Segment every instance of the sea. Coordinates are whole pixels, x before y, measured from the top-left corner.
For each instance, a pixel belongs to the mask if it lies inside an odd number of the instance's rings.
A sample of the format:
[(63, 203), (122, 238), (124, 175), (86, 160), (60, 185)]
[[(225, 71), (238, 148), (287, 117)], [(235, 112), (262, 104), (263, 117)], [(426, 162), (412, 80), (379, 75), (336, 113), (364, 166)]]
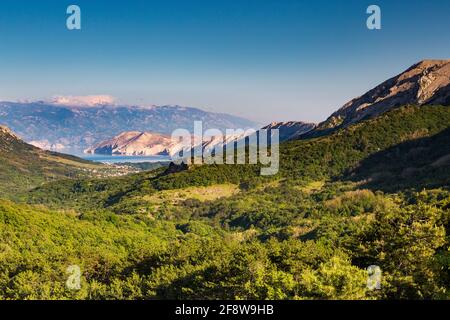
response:
[(112, 155), (83, 155), (82, 158), (86, 160), (108, 164), (123, 163), (136, 163), (151, 162), (149, 163), (170, 161), (172, 159), (168, 156), (134, 156)]

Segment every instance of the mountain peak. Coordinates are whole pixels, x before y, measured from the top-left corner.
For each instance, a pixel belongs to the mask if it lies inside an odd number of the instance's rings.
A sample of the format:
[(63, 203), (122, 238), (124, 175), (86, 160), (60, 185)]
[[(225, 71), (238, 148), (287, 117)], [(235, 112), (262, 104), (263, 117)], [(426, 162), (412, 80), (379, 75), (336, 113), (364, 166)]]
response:
[(365, 119), (374, 117), (391, 109), (405, 105), (424, 105), (428, 104), (435, 105), (450, 105), (450, 60), (422, 60), (409, 68), (400, 74), (382, 83), (365, 94), (350, 101), (337, 111), (330, 116), (327, 120), (319, 125), (318, 130), (325, 130), (348, 125), (359, 121)]
[(167, 154), (167, 150), (171, 143), (171, 137), (166, 135), (151, 132), (135, 131), (126, 131), (110, 139), (101, 142), (83, 151), (86, 153), (97, 154), (133, 155), (154, 155)]
[(109, 95), (91, 95), (87, 96), (55, 96), (49, 103), (57, 105), (77, 107), (92, 107), (106, 105), (115, 105), (116, 99)]
[(19, 139), (17, 135), (8, 127), (0, 124), (0, 131), (1, 133), (9, 135), (15, 138)]
[(450, 60), (440, 59), (426, 59), (422, 60), (410, 67), (410, 69), (419, 68), (426, 68), (434, 66), (441, 66), (449, 63), (450, 61)]
[(279, 135), (280, 141), (284, 141), (294, 139), (312, 130), (316, 127), (316, 124), (299, 121), (289, 121), (285, 122), (273, 122), (266, 126), (261, 129), (271, 131), (269, 130), (278, 129), (279, 131)]

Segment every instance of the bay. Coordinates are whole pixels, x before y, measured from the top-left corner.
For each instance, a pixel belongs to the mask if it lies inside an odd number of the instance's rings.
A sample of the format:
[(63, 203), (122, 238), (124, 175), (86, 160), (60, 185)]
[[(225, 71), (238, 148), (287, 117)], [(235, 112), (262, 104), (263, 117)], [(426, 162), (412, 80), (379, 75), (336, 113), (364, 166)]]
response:
[(169, 161), (172, 159), (167, 156), (135, 156), (113, 155), (89, 155), (87, 156), (85, 155), (81, 157), (86, 160), (108, 164), (119, 163), (130, 163), (153, 162), (162, 162)]

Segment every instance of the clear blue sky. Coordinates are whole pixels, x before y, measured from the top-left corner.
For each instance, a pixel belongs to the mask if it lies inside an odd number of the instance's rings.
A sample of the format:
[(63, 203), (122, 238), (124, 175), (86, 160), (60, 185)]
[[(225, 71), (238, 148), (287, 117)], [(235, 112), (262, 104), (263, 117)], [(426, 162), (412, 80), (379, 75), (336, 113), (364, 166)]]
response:
[[(122, 103), (139, 104), (175, 104), (200, 107), (207, 110), (232, 113), (265, 122), (275, 120), (297, 120), (320, 121), (353, 97), (363, 93), (380, 82), (398, 73), (419, 60), (427, 58), (450, 58), (450, 0), (333, 1), (267, 0), (166, 0), (120, 1), (42, 0), (38, 1), (0, 0), (0, 100), (45, 99), (55, 95), (109, 94), (118, 97)], [(66, 7), (71, 4), (80, 5), (82, 12), (82, 31), (68, 31), (66, 27)], [(378, 4), (382, 10), (382, 31), (371, 31), (366, 28), (366, 8), (371, 4)]]

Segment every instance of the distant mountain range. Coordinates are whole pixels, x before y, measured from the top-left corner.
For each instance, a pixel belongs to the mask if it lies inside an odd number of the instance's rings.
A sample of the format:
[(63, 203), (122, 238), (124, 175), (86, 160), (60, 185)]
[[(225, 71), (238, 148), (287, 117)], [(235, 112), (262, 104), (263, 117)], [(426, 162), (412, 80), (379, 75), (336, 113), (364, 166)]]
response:
[[(19, 103), (1, 102), (0, 107), (0, 122), (12, 124), (12, 130), (6, 127), (0, 126), (0, 180), (8, 182), (2, 191), (13, 190), (19, 179), (22, 186), (27, 184), (34, 185), (55, 177), (78, 176), (102, 169), (98, 166), (75, 157), (44, 151), (22, 141), (19, 136), (36, 143), (46, 141), (50, 144), (61, 144), (65, 147), (85, 147), (88, 153), (133, 155), (152, 155), (163, 154), (172, 155), (180, 150), (180, 146), (172, 142), (169, 135), (170, 131), (180, 126), (192, 126), (194, 120), (203, 120), (206, 128), (216, 125), (220, 128), (245, 128), (256, 124), (247, 120), (227, 115), (210, 113), (193, 108), (175, 107), (153, 107), (147, 108), (106, 105), (76, 106), (65, 106), (40, 102), (34, 103)], [(449, 105), (450, 60), (428, 60), (420, 62), (398, 76), (389, 80), (362, 96), (353, 100), (336, 112), (326, 121), (318, 125), (301, 122), (284, 122), (272, 123), (262, 128), (269, 131), (279, 129), (280, 141), (306, 139), (315, 135), (324, 135), (370, 118), (375, 118), (384, 112), (410, 104), (418, 105), (420, 110), (423, 104), (436, 104)], [(226, 139), (208, 138), (198, 141), (196, 137), (192, 137), (195, 146), (201, 144), (205, 151), (245, 138), (239, 134)], [(162, 133), (145, 130), (127, 131), (131, 128), (144, 127), (148, 124), (157, 127)], [(351, 149), (356, 148), (365, 149), (368, 143), (363, 139), (357, 143), (357, 147), (350, 145), (345, 147)], [(424, 132), (419, 131), (410, 133), (412, 137), (425, 137), (430, 130), (428, 127)], [(362, 130), (370, 131), (370, 122), (362, 122)], [(435, 156), (438, 162), (448, 158), (446, 153)], [(414, 123), (419, 128), (423, 125)], [(303, 150), (299, 156), (305, 155)]]
[[(148, 107), (116, 105), (105, 96), (83, 97), (59, 98), (51, 102), (34, 102), (28, 103), (0, 102), (0, 123), (6, 125), (27, 142), (44, 149), (72, 153), (80, 153), (84, 150), (89, 153), (133, 155), (156, 155), (163, 154), (172, 155), (181, 150), (179, 144), (171, 142), (170, 133), (178, 128), (192, 129), (195, 120), (203, 121), (203, 130), (214, 128), (224, 131), (228, 129), (259, 129), (260, 124), (238, 117), (225, 114), (213, 113), (194, 108), (177, 106), (152, 106)], [(323, 135), (335, 130), (366, 119), (372, 118), (392, 109), (405, 105), (431, 105), (435, 104), (450, 105), (450, 60), (424, 60), (414, 65), (402, 73), (388, 80), (361, 96), (352, 100), (335, 112), (325, 121), (319, 124), (292, 121), (288, 122), (274, 122), (261, 128), (270, 131), (278, 128), (280, 135), (280, 142)], [(213, 138), (197, 141), (194, 145), (202, 144), (204, 149), (213, 148), (245, 137), (235, 136), (226, 140)]]
[[(296, 121), (282, 122), (274, 122), (262, 128), (269, 131), (279, 129), (280, 142), (325, 134), (338, 128), (347, 126), (365, 119), (372, 118), (397, 107), (410, 104), (414, 105), (437, 104), (450, 105), (450, 60), (425, 60), (418, 63), (399, 75), (388, 80), (361, 96), (352, 100), (330, 116), (327, 120), (319, 124)], [(167, 136), (152, 132), (134, 132), (124, 132), (119, 135), (101, 142), (86, 150), (89, 153), (132, 155), (173, 155), (180, 151), (181, 147)], [(202, 143), (204, 149), (222, 147), (230, 142), (244, 138), (245, 137), (229, 137), (228, 140), (215, 138), (210, 140), (198, 141), (194, 145)]]
[[(323, 130), (315, 125), (298, 122), (273, 123), (265, 127), (268, 131), (279, 129), (283, 142), (279, 147), (279, 169), (277, 175), (261, 177), (262, 164), (222, 165), (179, 165), (172, 163), (167, 167), (117, 177), (116, 166), (97, 164), (77, 158), (39, 149), (24, 142), (6, 127), (0, 127), (0, 234), (2, 261), (0, 283), (0, 299), (200, 299), (416, 299), (444, 299), (448, 297), (448, 222), (450, 171), (450, 109), (447, 98), (445, 72), (441, 71), (420, 92), (405, 88), (416, 84), (409, 76), (386, 91), (398, 93), (397, 99), (386, 98), (389, 94), (370, 95), (375, 102), (365, 107), (355, 101), (348, 113), (338, 111), (335, 118), (342, 121)], [(111, 153), (170, 152), (171, 142), (166, 134), (138, 130), (124, 133), (95, 146), (99, 151)], [(79, 294), (65, 290), (58, 280), (68, 264), (83, 262), (84, 288)], [(376, 263), (383, 270), (383, 287), (375, 294), (367, 290), (367, 266)], [(212, 146), (218, 141), (205, 139), (201, 143), (205, 149)], [(427, 99), (407, 97), (424, 91)], [(324, 134), (311, 138), (304, 138), (315, 131)], [(69, 107), (69, 111), (89, 109)], [(375, 106), (385, 100), (378, 111)]]
[(169, 155), (172, 145), (170, 136), (156, 133), (133, 131), (127, 131), (129, 132), (124, 132), (110, 139), (98, 143), (91, 147), (84, 150), (85, 153), (92, 154), (119, 155)]
[[(117, 155), (126, 155), (130, 156), (141, 155), (149, 156), (160, 155), (174, 156), (182, 150), (186, 149), (180, 142), (172, 141), (171, 136), (152, 132), (126, 131), (112, 138), (98, 143), (84, 150), (85, 153), (92, 154)], [(301, 135), (315, 128), (316, 124), (291, 121), (289, 122), (274, 122), (262, 128), (261, 130), (267, 130), (271, 135), (271, 131), (275, 129), (279, 130), (279, 136), (280, 142), (296, 138)], [(204, 151), (221, 150), (227, 145), (241, 140), (246, 138), (247, 133), (239, 133), (228, 135), (224, 131), (222, 136), (206, 136), (202, 138), (192, 135), (191, 140), (191, 146), (195, 147), (201, 144)]]
[[(90, 154), (141, 156), (153, 156), (158, 155), (175, 156), (183, 150), (187, 151), (192, 148), (187, 148), (180, 142), (172, 140), (171, 136), (152, 132), (127, 131), (120, 134), (110, 139), (100, 142), (83, 151)], [(221, 137), (216, 136), (202, 137), (192, 135), (190, 145), (193, 148), (202, 145), (202, 150), (210, 150), (210, 151), (223, 149), (225, 145), (244, 138), (246, 133), (238, 134)]]
[(80, 153), (85, 149), (100, 141), (106, 140), (119, 134), (130, 130), (144, 132), (149, 131), (164, 134), (170, 134), (174, 130), (178, 128), (193, 130), (194, 121), (203, 121), (203, 129), (216, 128), (221, 130), (243, 128), (259, 128), (260, 124), (246, 119), (226, 114), (207, 112), (196, 108), (176, 106), (154, 106), (148, 107), (99, 104), (89, 104), (83, 105), (83, 100), (75, 102), (71, 106), (69, 101), (59, 99), (52, 102), (32, 102), (28, 103), (8, 102), (0, 102), (0, 123), (7, 126), (26, 141), (41, 148), (71, 153)]

